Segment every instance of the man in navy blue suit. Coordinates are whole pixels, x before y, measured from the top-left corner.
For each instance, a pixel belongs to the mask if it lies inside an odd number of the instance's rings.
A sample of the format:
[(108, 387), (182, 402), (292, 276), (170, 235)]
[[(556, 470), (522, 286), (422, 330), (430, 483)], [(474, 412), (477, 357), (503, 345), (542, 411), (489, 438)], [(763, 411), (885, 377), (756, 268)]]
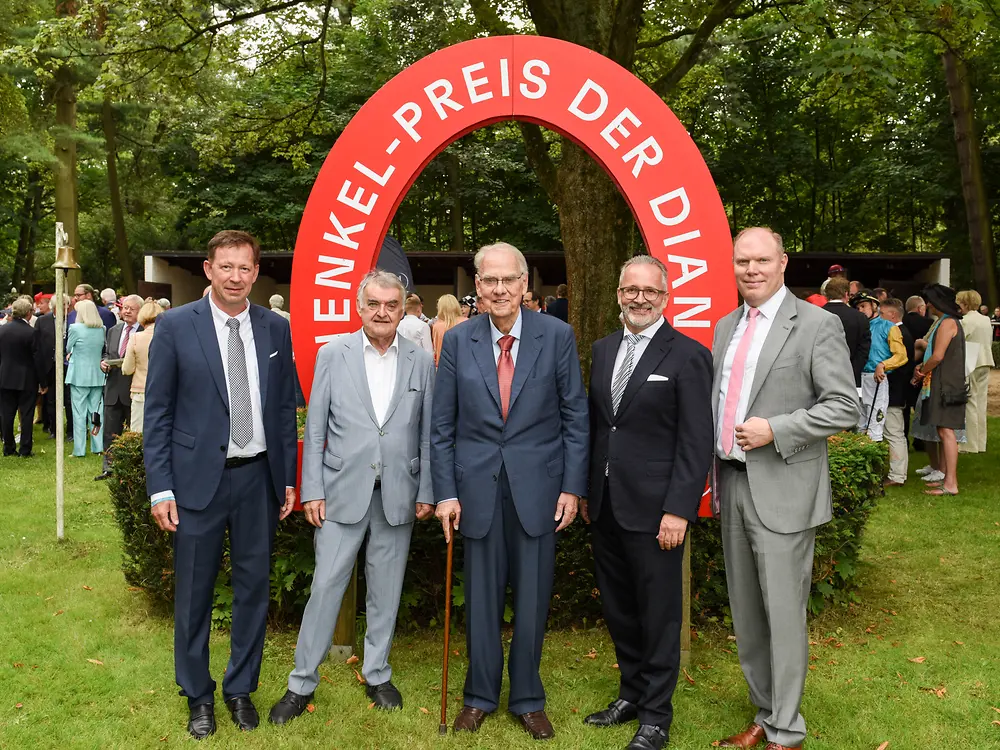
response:
[(231, 655), (223, 682), (223, 696), (235, 725), (248, 732), (260, 721), (249, 695), (257, 688), (268, 611), (270, 559), (276, 523), (290, 513), (295, 501), (297, 439), (291, 339), (288, 321), (263, 307), (250, 304), (247, 298), (259, 271), (260, 247), (251, 234), (227, 229), (210, 240), (204, 270), (211, 284), (211, 293), (161, 316), (152, 342), (146, 388), (144, 440), (146, 479), (154, 517), (160, 528), (174, 533), (175, 618), (175, 678), (190, 706), (188, 731), (198, 740), (215, 732), (214, 695), (216, 685), (209, 672), (209, 636), (214, 587), (228, 527), (233, 587)]
[(580, 496), (586, 493), (589, 440), (588, 411), (573, 329), (555, 318), (521, 312), (521, 300), (527, 284), (527, 267), (523, 254), (503, 242), (482, 248), (475, 257), (477, 293), (488, 303), (489, 312), (453, 328), (444, 337), (435, 386), (431, 435), (431, 464), (437, 515), (450, 538), (449, 517), (464, 535), (468, 666), (464, 690), (464, 707), (454, 722), (454, 731), (477, 731), (487, 715), (498, 708), (503, 668), (501, 623), (508, 580), (514, 592), (514, 633), (509, 656), (510, 695), (508, 707), (534, 739), (547, 739), (555, 733), (544, 711), (545, 699), (539, 668), (554, 570), (555, 534), (574, 520)]

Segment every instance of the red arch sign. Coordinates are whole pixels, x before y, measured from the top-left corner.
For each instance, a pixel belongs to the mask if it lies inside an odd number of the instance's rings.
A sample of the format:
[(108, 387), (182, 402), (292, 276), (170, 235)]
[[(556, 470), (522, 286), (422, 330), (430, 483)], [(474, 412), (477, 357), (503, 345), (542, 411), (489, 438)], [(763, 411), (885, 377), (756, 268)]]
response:
[(582, 47), (551, 38), (528, 35), (484, 38), (459, 44), (428, 55), (390, 80), (360, 109), (331, 149), (311, 192), (299, 230), (293, 261), (291, 307), (294, 348), (303, 391), (309, 394), (317, 349), (332, 337), (361, 327), (355, 304), (358, 281), (371, 269), (397, 207), (422, 169), (451, 142), (471, 131), (501, 120), (530, 120), (560, 133), (582, 146), (612, 177), (630, 205), (650, 252), (668, 265), (672, 298), (666, 315), (673, 325), (710, 347), (715, 322), (734, 307), (736, 299), (729, 224), (709, 170), (690, 136), (663, 101), (635, 76), (606, 57)]

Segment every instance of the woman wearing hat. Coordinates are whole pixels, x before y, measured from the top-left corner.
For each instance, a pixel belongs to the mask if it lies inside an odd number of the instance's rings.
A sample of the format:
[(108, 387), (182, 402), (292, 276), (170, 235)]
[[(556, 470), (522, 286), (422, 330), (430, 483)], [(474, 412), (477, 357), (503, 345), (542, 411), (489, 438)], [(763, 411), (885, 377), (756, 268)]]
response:
[(929, 312), (938, 318), (924, 339), (918, 341), (916, 348), (918, 358), (923, 357), (915, 370), (913, 383), (921, 386), (917, 407), (917, 419), (914, 428), (914, 436), (927, 441), (927, 450), (930, 462), (936, 471), (924, 479), (936, 479), (940, 474), (940, 481), (929, 481), (927, 495), (957, 495), (958, 431), (965, 429), (965, 414), (968, 395), (965, 374), (965, 342), (955, 290), (940, 284), (933, 284), (924, 289), (922, 295), (927, 302)]

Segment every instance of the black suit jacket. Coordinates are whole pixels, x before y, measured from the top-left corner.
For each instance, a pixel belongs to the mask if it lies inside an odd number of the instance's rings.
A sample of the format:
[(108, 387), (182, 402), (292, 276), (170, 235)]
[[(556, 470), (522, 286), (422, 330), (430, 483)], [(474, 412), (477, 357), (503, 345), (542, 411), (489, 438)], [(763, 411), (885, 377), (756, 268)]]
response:
[(55, 376), (55, 352), (56, 342), (55, 319), (54, 313), (51, 312), (38, 317), (35, 325), (36, 345), (36, 367), (42, 386), (54, 382)]
[(568, 323), (568, 299), (564, 298), (557, 298), (553, 303), (547, 306), (546, 313), (563, 321)]
[[(714, 438), (711, 391), (713, 380), (712, 356), (707, 348), (680, 333), (664, 321), (637, 362), (615, 415), (612, 410), (611, 390), (615, 359), (624, 334), (622, 329), (594, 343), (590, 385), (591, 457), (588, 501), (591, 520), (599, 518), (603, 504), (610, 501), (618, 524), (628, 531), (656, 534), (664, 512), (695, 521), (712, 462)], [(611, 498), (604, 496), (606, 479)]]
[(903, 327), (910, 332), (914, 340), (925, 338), (934, 322), (929, 318), (922, 316), (915, 312), (909, 312), (904, 315), (903, 322)]
[[(130, 390), (132, 376), (127, 376), (123, 374), (120, 367), (109, 367), (104, 388), (104, 405), (120, 403), (128, 405), (131, 401)], [(125, 322), (120, 322), (106, 331), (105, 342), (101, 360), (118, 359), (121, 341), (125, 326)], [(141, 331), (142, 327), (138, 327), (136, 331)]]
[(13, 319), (0, 329), (0, 388), (21, 391), (38, 391), (38, 380), (36, 360), (36, 332), (29, 323), (20, 319)]
[(869, 320), (860, 312), (845, 303), (832, 301), (826, 304), (823, 309), (836, 315), (841, 319), (851, 357), (852, 368), (855, 376), (856, 387), (861, 387), (861, 374), (869, 355), (871, 343), (871, 336)]
[(910, 384), (916, 364), (914, 348), (915, 340), (904, 324), (899, 327), (908, 358), (907, 364), (890, 373), (887, 378), (889, 386), (889, 407), (903, 407), (908, 405), (912, 386)]

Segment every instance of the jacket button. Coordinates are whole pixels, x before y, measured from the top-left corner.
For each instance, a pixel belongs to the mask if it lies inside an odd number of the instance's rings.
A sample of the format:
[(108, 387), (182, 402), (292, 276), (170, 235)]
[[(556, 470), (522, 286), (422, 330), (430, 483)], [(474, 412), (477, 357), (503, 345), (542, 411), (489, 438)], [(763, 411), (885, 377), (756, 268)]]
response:
[(497, 480), (497, 475), (493, 474), (495, 475), (492, 475), (492, 479), (495, 483)]
[(220, 446), (220, 451), (221, 451), (225, 452), (227, 449), (228, 448), (224, 445), (222, 446)]
[(385, 434), (383, 430), (380, 430), (379, 433), (380, 436), (384, 436)]
[(611, 428), (611, 432), (615, 432), (617, 431), (617, 427), (616, 426), (612, 426)]

